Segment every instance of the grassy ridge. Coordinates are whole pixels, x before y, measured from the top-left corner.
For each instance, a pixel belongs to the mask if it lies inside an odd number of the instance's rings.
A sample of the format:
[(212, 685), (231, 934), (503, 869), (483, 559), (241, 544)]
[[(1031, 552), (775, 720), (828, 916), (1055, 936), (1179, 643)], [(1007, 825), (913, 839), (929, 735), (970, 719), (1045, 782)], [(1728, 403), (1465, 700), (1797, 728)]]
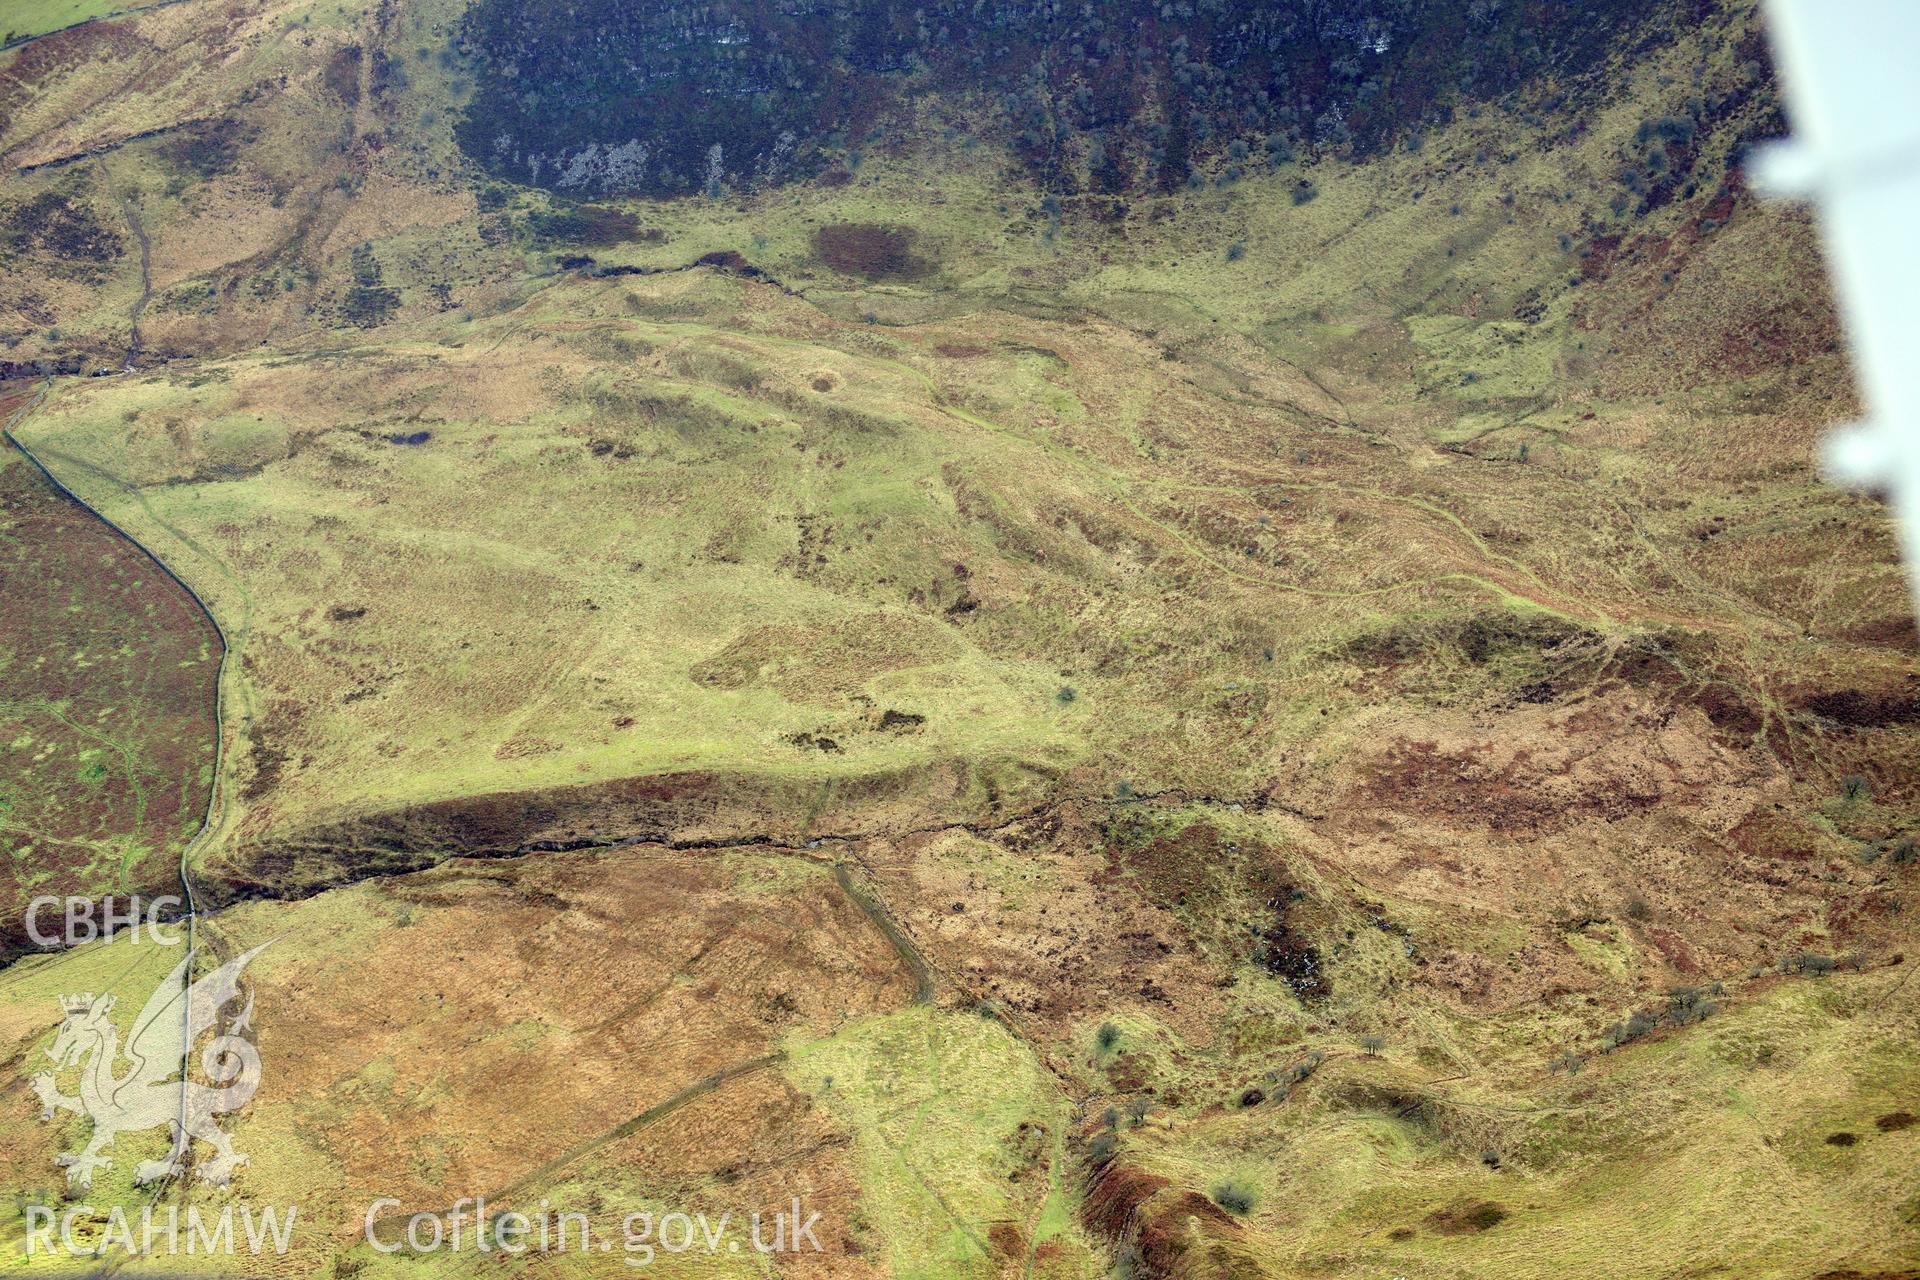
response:
[(1010, 1264), (1030, 1273), (1059, 1277), (1099, 1275), (1099, 1263), (1072, 1218), (1073, 1197), (1062, 1186), (1071, 1180), (1064, 1132), (1070, 1121), (1066, 1101), (1027, 1049), (990, 1018), (919, 1007), (846, 1028), (831, 1039), (791, 1045), (788, 1078), (851, 1126), (859, 1158), (864, 1224), (886, 1256), (887, 1274), (904, 1279), (1002, 1274)]

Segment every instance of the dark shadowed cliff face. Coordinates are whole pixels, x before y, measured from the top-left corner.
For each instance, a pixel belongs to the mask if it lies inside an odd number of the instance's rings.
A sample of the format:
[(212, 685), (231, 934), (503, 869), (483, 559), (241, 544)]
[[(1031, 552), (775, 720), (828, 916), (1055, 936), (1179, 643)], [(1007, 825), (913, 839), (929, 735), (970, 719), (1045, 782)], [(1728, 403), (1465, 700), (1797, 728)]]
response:
[(579, 0), (564, 7), (481, 0), (462, 23), (461, 41), (480, 64), (480, 88), (459, 131), (464, 148), (498, 176), (586, 195), (625, 191), (668, 193), (793, 179), (884, 139), (887, 124), (912, 93), (938, 92), (955, 128), (1006, 141), (1056, 190), (1175, 189), (1193, 180), (1192, 162), (1204, 156), (1241, 170), (1285, 159), (1297, 150), (1364, 154), (1417, 139), (1421, 128), (1448, 120), (1455, 107), (1551, 73), (1561, 99), (1599, 62), (1614, 37), (1663, 4), (1661, 0), (1606, 0), (1584, 5), (1506, 0), (1285, 0), (1264, 4), (1214, 0), (1012, 3), (1007, 0), (845, 0), (634, 5), (624, 0)]

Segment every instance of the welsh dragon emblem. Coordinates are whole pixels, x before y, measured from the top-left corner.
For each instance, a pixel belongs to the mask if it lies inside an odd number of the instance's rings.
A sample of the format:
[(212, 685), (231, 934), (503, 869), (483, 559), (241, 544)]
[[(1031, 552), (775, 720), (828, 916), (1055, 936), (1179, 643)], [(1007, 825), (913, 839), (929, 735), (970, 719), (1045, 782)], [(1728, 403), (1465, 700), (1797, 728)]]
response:
[[(41, 1120), (51, 1120), (58, 1109), (84, 1114), (93, 1122), (93, 1134), (82, 1150), (57, 1156), (72, 1189), (88, 1190), (96, 1169), (112, 1167), (102, 1153), (118, 1136), (166, 1125), (173, 1130), (173, 1144), (164, 1159), (142, 1161), (135, 1170), (135, 1183), (146, 1185), (182, 1174), (190, 1143), (196, 1138), (215, 1147), (216, 1158), (195, 1168), (200, 1179), (223, 1186), (249, 1157), (236, 1151), (214, 1117), (240, 1109), (254, 1094), (260, 1081), (260, 1057), (245, 1035), (251, 1024), (251, 995), (238, 1015), (221, 1026), (221, 1010), (240, 998), (240, 974), (268, 943), (256, 947), (188, 986), (185, 982), (195, 955), (191, 950), (142, 1007), (123, 1048), (110, 1017), (114, 996), (86, 994), (61, 998), (66, 1015), (48, 1052), (56, 1067), (31, 1078), (42, 1105)], [(201, 1053), (200, 1066), (212, 1085), (179, 1079), (185, 1050), (206, 1033), (218, 1031)], [(60, 1093), (55, 1074), (83, 1061), (76, 1097)]]

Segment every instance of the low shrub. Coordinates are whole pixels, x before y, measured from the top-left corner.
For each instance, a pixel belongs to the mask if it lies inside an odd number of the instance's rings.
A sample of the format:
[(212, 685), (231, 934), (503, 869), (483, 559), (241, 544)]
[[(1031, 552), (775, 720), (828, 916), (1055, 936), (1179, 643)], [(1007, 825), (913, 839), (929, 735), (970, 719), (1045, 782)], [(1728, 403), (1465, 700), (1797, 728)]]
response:
[(1243, 1216), (1251, 1212), (1256, 1202), (1254, 1193), (1250, 1190), (1232, 1182), (1224, 1182), (1212, 1188), (1211, 1197), (1217, 1205), (1228, 1212), (1237, 1216)]

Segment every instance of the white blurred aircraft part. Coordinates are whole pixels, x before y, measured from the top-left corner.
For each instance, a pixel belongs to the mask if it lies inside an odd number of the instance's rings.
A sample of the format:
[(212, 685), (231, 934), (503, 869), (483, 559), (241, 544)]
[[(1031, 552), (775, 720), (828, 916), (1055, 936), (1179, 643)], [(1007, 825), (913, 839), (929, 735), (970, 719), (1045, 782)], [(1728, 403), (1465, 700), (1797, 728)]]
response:
[(1763, 149), (1751, 169), (1756, 187), (1766, 194), (1807, 198), (1815, 202), (1868, 420), (1833, 433), (1825, 451), (1826, 474), (1838, 483), (1888, 492), (1894, 504), (1907, 564), (1920, 602), (1920, 245), (1914, 228), (1920, 208), (1920, 0), (1766, 0), (1769, 31), (1784, 85), (1794, 137)]

